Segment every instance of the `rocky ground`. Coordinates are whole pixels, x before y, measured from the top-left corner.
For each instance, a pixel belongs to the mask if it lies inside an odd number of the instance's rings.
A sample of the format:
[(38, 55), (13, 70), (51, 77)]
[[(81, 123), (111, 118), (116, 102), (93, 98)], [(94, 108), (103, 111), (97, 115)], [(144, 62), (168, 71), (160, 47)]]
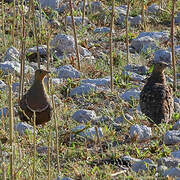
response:
[[(35, 11), (36, 24), (39, 35), (39, 51), (42, 68), (46, 69), (47, 63), (47, 41), (49, 40), (50, 50), (50, 66), (52, 86), (49, 93), (55, 100), (54, 115), (51, 122), (42, 127), (37, 127), (36, 132), (36, 179), (48, 179), (48, 149), (50, 153), (50, 179), (165, 179), (169, 177), (180, 179), (180, 68), (180, 2), (176, 3), (175, 26), (175, 31), (174, 35), (177, 77), (177, 89), (174, 93), (174, 112), (170, 124), (151, 125), (147, 119), (141, 112), (139, 104), (139, 96), (146, 79), (152, 71), (151, 65), (152, 61), (158, 61), (162, 60), (172, 65), (170, 32), (171, 16), (169, 12), (172, 4), (168, 1), (161, 4), (153, 4), (146, 7), (146, 32), (142, 29), (141, 3), (135, 2), (130, 9), (129, 22), (129, 63), (126, 59), (125, 28), (125, 18), (127, 7), (125, 2), (115, 2), (115, 23), (113, 32), (114, 90), (110, 90), (110, 65), (109, 42), (111, 3), (107, 1), (88, 1), (85, 6), (86, 14), (83, 26), (81, 12), (83, 5), (81, 1), (74, 1), (74, 18), (76, 26), (81, 66), (79, 71), (77, 60), (70, 13), (68, 3), (61, 1), (50, 1), (40, 0), (41, 9), (37, 7)], [(13, 12), (13, 3), (5, 3), (4, 10), (4, 29), (1, 21), (0, 45), (1, 49), (0, 56), (0, 128), (0, 180), (6, 171), (7, 178), (11, 175), (8, 169), (10, 165), (9, 155), (10, 153), (9, 132), (8, 89), (8, 76), (11, 72), (13, 76), (12, 90), (13, 92), (15, 141), (14, 144), (15, 149), (14, 170), (17, 179), (28, 179), (32, 176), (33, 162), (33, 126), (20, 122), (17, 114), (18, 108), (18, 96), (20, 83), (21, 55), (22, 33), (21, 16), (22, 6), (15, 5), (16, 9), (15, 44), (12, 43), (12, 30)], [(37, 68), (37, 50), (34, 32), (32, 19), (28, 20), (25, 15), (26, 47), (25, 78), (25, 91), (29, 88), (33, 80), (34, 72)], [(173, 85), (173, 69), (166, 69), (166, 78), (169, 86)], [(27, 2), (23, 6), (24, 14), (28, 15), (29, 6)], [(57, 120), (58, 137), (56, 142), (55, 120)], [(57, 158), (60, 163), (60, 169), (57, 168)], [(57, 155), (57, 145), (59, 153)], [(47, 84), (47, 78), (44, 83)], [(47, 38), (51, 34), (50, 39)]]

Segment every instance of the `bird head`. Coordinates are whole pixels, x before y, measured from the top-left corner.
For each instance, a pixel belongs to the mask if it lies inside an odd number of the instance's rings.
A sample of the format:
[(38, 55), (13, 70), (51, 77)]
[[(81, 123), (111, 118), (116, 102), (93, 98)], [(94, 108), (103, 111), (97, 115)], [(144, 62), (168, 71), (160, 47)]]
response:
[(171, 67), (170, 64), (167, 63), (162, 61), (157, 61), (159, 62), (153, 62), (154, 66), (154, 70), (158, 72), (163, 72), (166, 67)]
[(35, 71), (35, 80), (41, 80), (42, 81), (47, 74), (51, 72), (49, 71), (48, 71), (41, 69), (39, 69)]

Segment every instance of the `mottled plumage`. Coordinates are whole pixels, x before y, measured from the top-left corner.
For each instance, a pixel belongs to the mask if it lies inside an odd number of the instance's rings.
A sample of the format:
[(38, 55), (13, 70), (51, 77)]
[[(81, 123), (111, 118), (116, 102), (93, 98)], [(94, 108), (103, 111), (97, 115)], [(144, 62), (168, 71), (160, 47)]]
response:
[(19, 113), (21, 121), (32, 122), (33, 122), (33, 115), (35, 111), (36, 113), (36, 125), (44, 124), (49, 121), (50, 121), (52, 114), (52, 109), (48, 95), (46, 92), (43, 81), (44, 77), (50, 72), (41, 69), (37, 69), (35, 73), (35, 78), (33, 83), (31, 87), (27, 92), (22, 98), (20, 101), (19, 106), (20, 104), (20, 109)]
[(171, 117), (173, 112), (174, 106), (172, 93), (172, 89), (166, 85), (166, 78), (164, 73), (164, 69), (168, 66), (168, 64), (163, 62), (156, 62), (155, 64), (154, 62), (154, 67), (153, 71), (151, 75), (148, 79), (140, 94), (140, 103), (141, 111), (155, 123), (158, 124), (162, 122), (167, 123), (171, 120)]

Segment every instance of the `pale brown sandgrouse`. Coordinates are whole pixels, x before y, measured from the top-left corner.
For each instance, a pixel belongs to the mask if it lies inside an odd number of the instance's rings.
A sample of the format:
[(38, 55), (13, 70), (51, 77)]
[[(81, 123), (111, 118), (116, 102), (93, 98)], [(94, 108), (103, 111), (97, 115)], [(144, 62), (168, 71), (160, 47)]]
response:
[(168, 86), (166, 84), (166, 78), (164, 72), (165, 68), (169, 65), (167, 63), (160, 61), (158, 62), (154, 62), (154, 67), (153, 71), (151, 75), (147, 80), (147, 81), (140, 94), (140, 106), (142, 113), (144, 113), (150, 120), (156, 124), (158, 124), (162, 122), (164, 123), (168, 123), (171, 119), (172, 114), (174, 109), (174, 104), (173, 100), (172, 89)]
[(21, 121), (25, 121), (29, 123), (29, 122), (33, 122), (34, 112), (35, 112), (36, 121), (36, 125), (40, 125), (40, 124), (44, 125), (47, 122), (51, 120), (52, 112), (52, 107), (47, 93), (44, 85), (44, 77), (50, 72), (40, 69), (39, 69), (35, 71), (35, 76), (34, 81), (31, 87), (27, 92), (22, 98), (20, 101), (19, 105), (20, 107), (19, 114)]

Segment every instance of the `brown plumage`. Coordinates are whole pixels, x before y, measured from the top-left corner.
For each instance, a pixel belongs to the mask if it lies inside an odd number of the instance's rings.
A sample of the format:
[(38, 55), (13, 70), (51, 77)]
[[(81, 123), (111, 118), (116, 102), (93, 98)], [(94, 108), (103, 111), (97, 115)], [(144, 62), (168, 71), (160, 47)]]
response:
[(164, 72), (165, 68), (169, 65), (167, 63), (163, 62), (156, 62), (155, 64), (154, 62), (154, 67), (153, 71), (151, 75), (148, 79), (140, 94), (140, 103), (141, 111), (155, 123), (158, 124), (162, 122), (167, 123), (171, 120), (171, 117), (173, 112), (174, 106), (172, 93), (172, 89), (166, 85), (166, 78)]
[(46, 92), (43, 81), (45, 76), (50, 72), (41, 69), (37, 69), (35, 73), (35, 78), (33, 83), (31, 87), (27, 92), (22, 98), (19, 103), (20, 109), (19, 114), (21, 121), (32, 122), (33, 122), (34, 113), (35, 111), (36, 117), (36, 125), (40, 125), (40, 124), (44, 125), (46, 122), (50, 121), (52, 114), (52, 109), (49, 98)]

